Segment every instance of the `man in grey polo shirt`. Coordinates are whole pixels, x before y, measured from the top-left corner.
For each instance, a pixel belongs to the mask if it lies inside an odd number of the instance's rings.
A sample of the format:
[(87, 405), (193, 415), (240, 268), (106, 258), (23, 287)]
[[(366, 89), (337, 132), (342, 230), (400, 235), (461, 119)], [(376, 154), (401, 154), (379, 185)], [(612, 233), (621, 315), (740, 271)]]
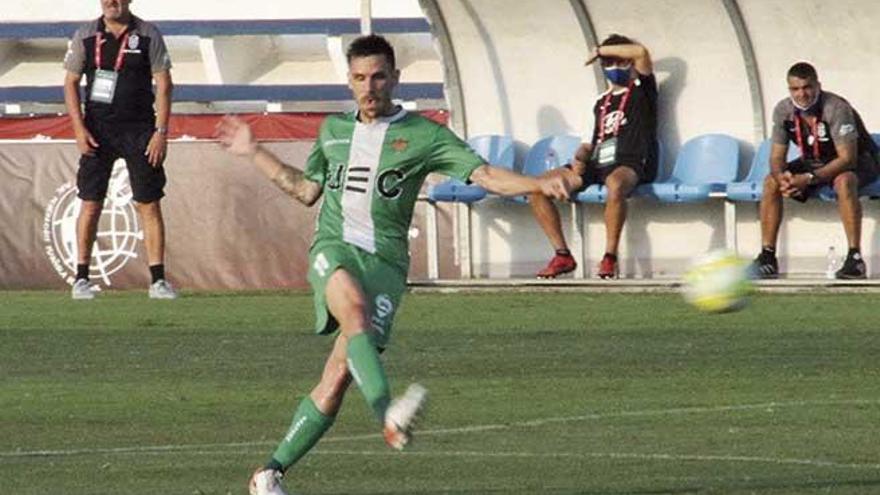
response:
[[(821, 185), (831, 185), (837, 195), (838, 208), (848, 243), (849, 250), (842, 268), (835, 273), (837, 279), (866, 279), (866, 266), (860, 252), (862, 212), (859, 200), (859, 188), (875, 180), (878, 173), (877, 148), (858, 113), (844, 98), (822, 89), (815, 68), (807, 62), (798, 62), (789, 69), (787, 79), (790, 96), (777, 104), (774, 111), (770, 163), (771, 170), (765, 180), (760, 209), (762, 236), (762, 250), (753, 263), (754, 274), (760, 278), (777, 278), (779, 273), (776, 255), (776, 244), (783, 211), (783, 197), (805, 202)], [(786, 157), (790, 142), (800, 150), (799, 158), (786, 164)]]
[[(148, 297), (158, 299), (174, 299), (177, 294), (164, 277), (165, 230), (160, 204), (166, 180), (163, 164), (167, 148), (166, 137), (171, 105), (172, 84), (170, 72), (171, 64), (162, 35), (155, 26), (133, 15), (129, 9), (130, 0), (100, 0), (102, 16), (80, 27), (74, 35), (64, 61), (66, 72), (64, 87), (65, 102), (81, 156), (77, 178), (78, 195), (82, 202), (77, 222), (77, 274), (72, 290), (72, 299), (92, 299), (95, 295), (89, 280), (90, 259), (114, 163), (119, 157), (125, 160), (136, 210), (143, 224), (146, 253), (152, 280)], [(84, 102), (81, 103), (80, 82), (86, 76)]]

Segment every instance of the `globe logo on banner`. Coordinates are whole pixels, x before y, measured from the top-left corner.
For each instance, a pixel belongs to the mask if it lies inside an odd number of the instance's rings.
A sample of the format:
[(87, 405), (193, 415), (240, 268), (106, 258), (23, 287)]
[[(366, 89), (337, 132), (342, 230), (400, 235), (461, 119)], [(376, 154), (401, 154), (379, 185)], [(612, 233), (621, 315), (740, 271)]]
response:
[[(140, 228), (132, 200), (132, 194), (124, 160), (120, 159), (115, 162), (109, 183), (107, 196), (104, 201), (102, 213), (99, 219), (90, 267), (90, 277), (107, 286), (111, 285), (111, 275), (117, 272), (132, 258), (137, 258), (137, 242), (143, 239), (143, 232)], [(44, 215), (43, 226), (43, 238), (46, 253), (55, 270), (68, 284), (72, 285), (76, 274), (77, 250), (76, 225), (82, 202), (76, 195), (77, 189), (73, 183), (65, 183), (56, 190), (54, 195), (47, 205)]]

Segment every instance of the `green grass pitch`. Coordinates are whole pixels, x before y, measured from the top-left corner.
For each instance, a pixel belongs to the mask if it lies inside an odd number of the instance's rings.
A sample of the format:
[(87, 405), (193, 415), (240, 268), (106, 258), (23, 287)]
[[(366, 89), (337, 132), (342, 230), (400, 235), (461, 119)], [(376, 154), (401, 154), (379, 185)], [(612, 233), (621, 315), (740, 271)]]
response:
[[(352, 389), (337, 423), (315, 450), (289, 472), (285, 483), (292, 494), (825, 494), (880, 494), (880, 305), (875, 294), (756, 295), (748, 308), (735, 314), (697, 314), (675, 294), (495, 293), (407, 294), (385, 359), (395, 393), (417, 380), (429, 389), (432, 401), (411, 449), (402, 454), (387, 450), (358, 390)], [(332, 340), (313, 335), (311, 296), (298, 292), (190, 293), (178, 301), (149, 301), (143, 291), (109, 293), (94, 301), (70, 301), (66, 292), (0, 292), (0, 494), (242, 494), (252, 469), (264, 462), (288, 426), (295, 403), (315, 382)]]

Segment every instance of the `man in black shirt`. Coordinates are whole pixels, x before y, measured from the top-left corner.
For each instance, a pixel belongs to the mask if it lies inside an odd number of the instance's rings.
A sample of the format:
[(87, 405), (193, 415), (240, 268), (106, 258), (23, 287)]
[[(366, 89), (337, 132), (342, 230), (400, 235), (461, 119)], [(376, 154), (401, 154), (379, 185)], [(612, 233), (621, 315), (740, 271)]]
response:
[[(599, 96), (594, 106), (595, 124), (591, 141), (581, 145), (570, 165), (546, 173), (563, 174), (577, 191), (591, 184), (604, 184), (608, 189), (604, 216), (606, 228), (606, 251), (599, 265), (598, 274), (599, 278), (616, 278), (618, 274), (617, 251), (626, 213), (626, 199), (637, 184), (655, 180), (657, 170), (657, 85), (649, 52), (644, 46), (624, 36), (613, 34), (602, 42), (586, 65), (600, 59), (609, 86), (608, 90)], [(555, 250), (555, 255), (546, 267), (536, 275), (540, 278), (552, 278), (575, 270), (576, 263), (567, 246), (562, 230), (558, 212), (550, 199), (539, 194), (534, 194), (529, 198), (533, 213)]]
[[(91, 254), (114, 162), (121, 157), (126, 163), (136, 209), (143, 225), (148, 262), (152, 279), (149, 291), (150, 298), (173, 299), (177, 295), (164, 276), (164, 224), (160, 204), (166, 179), (163, 166), (167, 146), (166, 139), (172, 92), (171, 64), (163, 38), (155, 26), (132, 15), (129, 9), (130, 0), (101, 0), (102, 17), (83, 26), (75, 32), (64, 61), (66, 75), (64, 84), (65, 102), (75, 132), (77, 146), (82, 155), (77, 176), (78, 195), (82, 202), (77, 224), (77, 273), (72, 292), (73, 299), (93, 299), (94, 292), (88, 280)], [(81, 110), (80, 83), (83, 74), (87, 80), (85, 88), (85, 113)], [(152, 87), (154, 79), (156, 84), (155, 96)]]
[[(878, 173), (877, 148), (858, 113), (844, 98), (822, 89), (815, 68), (806, 62), (798, 62), (789, 69), (787, 79), (790, 96), (777, 103), (774, 111), (770, 163), (771, 171), (765, 179), (760, 208), (762, 235), (762, 250), (753, 263), (753, 271), (758, 278), (778, 278), (778, 264), (776, 256), (776, 244), (783, 211), (782, 198), (790, 198), (804, 202), (823, 184), (831, 184), (837, 194), (838, 208), (848, 242), (849, 250), (843, 267), (834, 274), (839, 279), (866, 279), (866, 267), (860, 251), (862, 210), (859, 200), (859, 188), (875, 180)], [(786, 164), (786, 156), (790, 141), (799, 148), (800, 157)]]

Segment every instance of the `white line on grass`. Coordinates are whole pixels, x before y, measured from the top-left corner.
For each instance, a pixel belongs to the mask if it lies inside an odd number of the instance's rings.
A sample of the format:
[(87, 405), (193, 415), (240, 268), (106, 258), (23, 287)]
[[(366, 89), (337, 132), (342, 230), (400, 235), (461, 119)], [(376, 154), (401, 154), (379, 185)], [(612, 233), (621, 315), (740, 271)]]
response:
[(784, 465), (800, 465), (804, 466), (880, 470), (880, 463), (846, 463), (809, 459), (763, 457), (759, 456), (699, 455), (677, 454), (596, 452), (576, 453), (548, 452), (491, 452), (469, 451), (418, 451), (394, 452), (386, 450), (380, 451), (358, 451), (324, 450), (314, 450), (313, 454), (330, 455), (373, 456), (389, 456), (400, 455), (430, 457), (471, 457), (494, 458), (560, 458), (583, 459), (599, 458), (641, 460), (684, 461), (713, 462), (720, 461), (727, 462), (764, 463)]
[[(774, 408), (843, 405), (880, 405), (880, 399), (853, 399), (848, 400), (767, 402), (763, 403), (701, 407), (692, 407), (590, 414), (565, 417), (554, 417), (500, 424), (475, 425), (465, 427), (419, 430), (418, 435), (443, 435), (504, 430), (518, 428), (538, 427), (549, 424), (629, 417), (698, 414), (752, 410), (766, 410), (771, 413)], [(568, 457), (673, 460), (758, 462), (832, 467), (870, 469), (880, 469), (880, 464), (853, 464), (804, 459), (782, 459), (763, 457), (676, 455), (668, 454), (598, 453), (549, 453), (425, 452), (413, 452), (408, 455), (436, 455), (441, 456), (464, 455), (491, 457), (495, 456), (518, 457)], [(235, 442), (231, 443), (193, 444), (52, 450), (10, 451), (0, 451), (0, 458), (50, 457), (61, 456), (120, 454), (134, 453), (139, 454), (216, 449), (244, 448), (273, 445), (277, 442)], [(322, 440), (321, 444), (379, 438), (382, 434), (364, 434), (345, 436), (331, 436)], [(334, 455), (378, 455), (379, 453), (369, 452), (316, 450), (315, 454)]]
[[(832, 468), (862, 470), (880, 470), (880, 463), (849, 463), (811, 459), (787, 458), (780, 458), (757, 456), (709, 455), (646, 453), (598, 452), (578, 452), (574, 453), (558, 452), (492, 452), (470, 451), (406, 451), (402, 452), (387, 450), (367, 451), (323, 449), (319, 447), (308, 455), (341, 456), (356, 456), (371, 457), (386, 456), (449, 457), (500, 458), (545, 459), (549, 458), (564, 459), (601, 459), (624, 460), (690, 462), (709, 462), (750, 463), (804, 466), (815, 468)], [(225, 448), (201, 450), (187, 450), (187, 454), (196, 455), (214, 456), (227, 452)], [(137, 455), (164, 455), (167, 451), (151, 450), (153, 451), (138, 451)], [(252, 447), (256, 444), (240, 444), (240, 446)], [(130, 449), (122, 453), (131, 453)]]

